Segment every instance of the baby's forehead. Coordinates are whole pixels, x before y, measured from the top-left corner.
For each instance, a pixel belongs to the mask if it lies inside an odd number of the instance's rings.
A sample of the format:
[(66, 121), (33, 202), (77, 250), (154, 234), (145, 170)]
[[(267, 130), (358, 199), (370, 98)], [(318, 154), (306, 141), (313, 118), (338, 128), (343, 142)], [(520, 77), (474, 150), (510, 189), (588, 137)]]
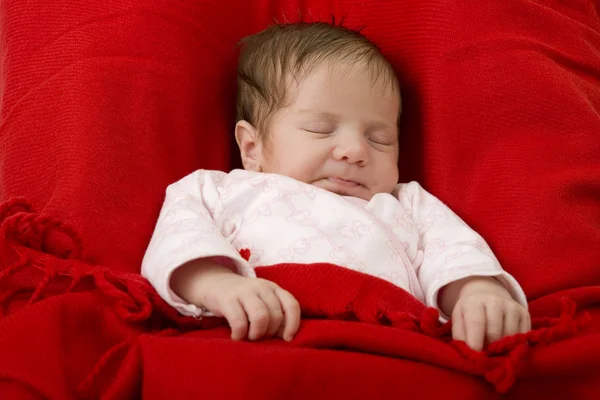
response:
[(379, 64), (373, 63), (367, 63), (363, 60), (359, 58), (353, 59), (347, 57), (339, 59), (316, 60), (318, 61), (313, 63), (308, 63), (301, 68), (282, 71), (281, 83), (285, 85), (288, 100), (292, 100), (293, 96), (307, 86), (308, 82), (318, 86), (320, 90), (327, 90), (332, 80), (344, 80), (346, 85), (353, 85), (357, 77), (365, 78), (369, 80), (371, 84), (370, 90), (376, 90), (383, 93), (400, 97), (400, 89), (398, 80), (392, 67), (384, 60)]
[(289, 63), (287, 67), (282, 73), (287, 76), (293, 78), (298, 81), (316, 73), (325, 71), (336, 76), (341, 76), (357, 74), (365, 74), (372, 78), (373, 83), (378, 83), (382, 80), (391, 86), (396, 84), (397, 78), (394, 69), (384, 57), (377, 57), (366, 59), (358, 55), (350, 55), (345, 52), (338, 53), (333, 52), (324, 57), (317, 57), (306, 59), (301, 63)]
[(389, 120), (398, 119), (401, 107), (400, 94), (395, 85), (384, 77), (375, 75), (363, 66), (335, 65), (324, 63), (311, 71), (299, 77), (294, 77), (294, 83), (288, 88), (285, 101), (275, 111), (278, 120), (292, 120), (305, 121), (305, 120), (334, 122), (354, 120), (376, 120), (385, 121), (389, 126)]

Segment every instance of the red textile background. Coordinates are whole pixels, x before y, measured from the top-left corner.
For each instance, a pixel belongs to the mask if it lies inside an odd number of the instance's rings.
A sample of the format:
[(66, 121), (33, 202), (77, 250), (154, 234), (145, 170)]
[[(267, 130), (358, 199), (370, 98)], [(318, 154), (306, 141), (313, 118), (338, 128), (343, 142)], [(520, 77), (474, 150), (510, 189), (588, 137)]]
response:
[[(89, 263), (105, 265), (116, 271), (137, 272), (167, 185), (197, 168), (226, 169), (237, 163), (231, 140), (234, 115), (236, 40), (266, 26), (273, 18), (295, 20), (299, 10), (307, 20), (345, 17), (347, 27), (366, 26), (363, 32), (379, 44), (400, 73), (405, 104), (401, 154), (402, 180), (416, 179), (453, 208), (489, 241), (505, 268), (519, 280), (542, 317), (559, 296), (569, 295), (585, 308), (596, 310), (600, 273), (600, 23), (598, 2), (586, 0), (424, 1), (295, 0), (213, 1), (143, 0), (69, 2), (65, 0), (3, 0), (1, 6), (0, 202), (23, 195), (34, 209), (74, 227), (85, 243), (83, 256)], [(97, 298), (80, 301), (69, 296), (38, 302), (0, 322), (0, 344), (10, 346), (12, 337), (37, 339), (57, 349), (73, 334), (55, 318), (66, 315), (92, 322), (103, 305)], [(563, 354), (571, 354), (573, 365), (588, 365), (584, 358), (597, 355), (597, 313), (592, 312), (593, 322), (589, 336), (555, 344), (531, 359), (534, 367), (515, 388), (515, 396), (531, 393), (539, 382), (554, 379), (554, 394), (562, 381), (574, 383), (561, 393), (584, 396), (583, 388), (596, 377), (591, 369), (572, 368), (573, 377), (554, 365), (570, 365)], [(393, 371), (376, 379), (406, 374), (407, 393), (433, 393), (440, 388), (429, 385), (432, 370), (453, 388), (492, 395), (488, 387), (466, 375), (404, 360), (376, 358)], [(170, 338), (148, 337), (139, 350), (151, 353), (154, 346), (169, 355), (183, 344)], [(17, 399), (36, 395), (34, 389), (8, 373), (0, 376)], [(36, 326), (54, 327), (56, 336), (32, 336)], [(12, 262), (6, 249), (0, 253), (0, 270)], [(0, 296), (14, 287), (0, 280)], [(88, 304), (90, 311), (74, 310), (74, 304)], [(251, 348), (235, 345), (251, 360)], [(177, 358), (206, 351), (187, 349)], [(574, 350), (586, 345), (586, 354)], [(145, 369), (150, 380), (158, 376)], [(23, 352), (23, 363), (32, 362)]]

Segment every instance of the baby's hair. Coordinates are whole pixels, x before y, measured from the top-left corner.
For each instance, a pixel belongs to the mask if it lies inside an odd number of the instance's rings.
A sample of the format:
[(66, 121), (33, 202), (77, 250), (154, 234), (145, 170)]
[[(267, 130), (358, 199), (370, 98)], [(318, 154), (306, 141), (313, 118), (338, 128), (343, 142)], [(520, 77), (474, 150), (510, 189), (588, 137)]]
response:
[(244, 38), (240, 43), (242, 48), (240, 56), (238, 70), (237, 121), (245, 120), (254, 125), (262, 136), (268, 131), (269, 122), (274, 112), (290, 101), (288, 93), (292, 79), (298, 82), (305, 77), (318, 65), (325, 61), (332, 63), (364, 64), (374, 81), (386, 85), (399, 92), (399, 83), (393, 68), (385, 58), (376, 45), (370, 41), (357, 30), (352, 30), (342, 26), (323, 22), (276, 24), (256, 34)]

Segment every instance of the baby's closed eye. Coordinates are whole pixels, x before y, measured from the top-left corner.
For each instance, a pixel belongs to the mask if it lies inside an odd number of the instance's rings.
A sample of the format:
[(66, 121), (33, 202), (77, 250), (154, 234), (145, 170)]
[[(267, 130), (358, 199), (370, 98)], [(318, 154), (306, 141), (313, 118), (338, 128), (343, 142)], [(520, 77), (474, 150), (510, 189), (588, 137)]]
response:
[(334, 132), (336, 128), (334, 126), (326, 125), (310, 125), (302, 128), (302, 130), (312, 133), (325, 135), (326, 134), (330, 134)]
[(392, 133), (376, 131), (377, 132), (371, 132), (367, 134), (368, 140), (376, 144), (384, 145), (388, 146), (396, 144), (397, 140), (397, 133)]

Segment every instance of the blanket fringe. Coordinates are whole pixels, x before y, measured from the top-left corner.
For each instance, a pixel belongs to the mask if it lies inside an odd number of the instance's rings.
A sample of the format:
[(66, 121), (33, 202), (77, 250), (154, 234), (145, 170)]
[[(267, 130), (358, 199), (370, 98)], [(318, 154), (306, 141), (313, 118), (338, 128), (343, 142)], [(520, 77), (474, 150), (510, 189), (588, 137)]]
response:
[(28, 213), (33, 212), (32, 208), (28, 202), (22, 197), (16, 197), (8, 200), (0, 204), (0, 223), (5, 220), (8, 216), (12, 215), (18, 212), (24, 212)]
[[(127, 322), (139, 323), (150, 319), (154, 312), (168, 321), (174, 322), (180, 328), (193, 328), (201, 325), (198, 320), (180, 315), (176, 310), (164, 303), (146, 280), (138, 274), (115, 271), (109, 268), (91, 265), (83, 261), (83, 241), (72, 227), (51, 217), (33, 213), (32, 208), (23, 198), (15, 198), (0, 204), (0, 236), (7, 244), (13, 242), (12, 248), (16, 249), (15, 245), (23, 247), (22, 251), (17, 251), (18, 259), (0, 269), (0, 284), (12, 276), (25, 269), (32, 268), (44, 274), (31, 292), (27, 304), (31, 304), (50, 296), (73, 292), (84, 285), (84, 281), (94, 283), (85, 285), (87, 290), (97, 290), (114, 302), (116, 312)], [(0, 296), (0, 313), (19, 294), (28, 290), (22, 287), (9, 290)], [(69, 241), (55, 241), (51, 239), (58, 233)], [(32, 252), (39, 252), (40, 256), (32, 257)]]
[[(42, 252), (51, 254), (62, 259), (70, 259), (83, 260), (83, 242), (81, 238), (71, 226), (49, 216), (36, 214), (32, 210), (31, 206), (22, 198), (16, 198), (3, 203), (0, 207), (0, 218), (6, 239), (9, 239), (14, 242), (25, 247)], [(53, 240), (57, 234), (61, 235), (70, 240), (70, 244), (59, 241)]]
[(451, 331), (452, 326), (450, 321), (443, 324), (439, 322), (439, 313), (437, 309), (433, 308), (427, 308), (422, 314), (419, 319), (418, 324), (421, 332), (426, 335), (436, 338), (448, 337)]
[[(35, 287), (31, 288), (31, 282), (23, 283), (17, 279), (17, 287), (9, 289), (0, 296), (0, 318), (5, 314), (8, 306), (18, 296), (28, 297), (27, 306), (48, 297), (74, 292), (78, 290), (94, 290), (113, 301), (115, 310), (124, 321), (131, 323), (142, 323), (150, 320), (153, 315), (159, 316), (156, 320), (174, 324), (178, 329), (157, 325), (154, 334), (163, 335), (177, 335), (181, 329), (191, 329), (211, 326), (210, 321), (184, 317), (162, 300), (147, 281), (141, 275), (114, 271), (108, 268), (88, 264), (83, 261), (83, 242), (73, 228), (50, 217), (33, 214), (31, 206), (22, 199), (13, 199), (0, 205), (0, 240), (15, 250), (19, 247), (17, 260), (0, 268), (0, 285), (21, 271), (30, 273), (36, 271), (43, 275), (35, 280)], [(86, 377), (78, 386), (78, 393), (86, 398), (97, 398), (94, 390), (104, 371), (117, 359), (123, 356), (135, 341), (131, 339), (117, 344), (106, 350)], [(51, 241), (56, 232), (68, 239), (66, 247), (64, 239), (59, 245)]]
[[(0, 239), (23, 247), (22, 251), (17, 251), (18, 259), (4, 266), (0, 273), (0, 285), (6, 280), (27, 268), (32, 268), (44, 274), (34, 288), (10, 288), (0, 296), (0, 318), (13, 298), (24, 292), (30, 292), (27, 304), (32, 304), (46, 297), (82, 290), (96, 290), (114, 302), (116, 311), (125, 322), (138, 323), (150, 320), (156, 314), (160, 320), (172, 323), (177, 329), (158, 325), (156, 333), (170, 335), (178, 333), (182, 329), (193, 329), (220, 325), (213, 317), (200, 320), (183, 316), (163, 301), (144, 278), (137, 274), (115, 271), (105, 267), (90, 265), (83, 260), (83, 242), (72, 227), (50, 217), (33, 213), (31, 206), (21, 197), (0, 204)], [(590, 321), (590, 315), (586, 312), (576, 315), (576, 303), (568, 298), (562, 298), (560, 315), (555, 318), (539, 318), (532, 321), (533, 331), (504, 338), (489, 345), (484, 352), (474, 352), (463, 342), (451, 341), (450, 343), (460, 354), (474, 363), (478, 371), (492, 384), (498, 393), (506, 393), (513, 385), (525, 365), (527, 355), (532, 348), (561, 340), (573, 336), (585, 328)], [(451, 323), (440, 324), (437, 310), (428, 307), (418, 318), (406, 313), (391, 316), (392, 326), (417, 331), (435, 338), (449, 338)], [(111, 347), (101, 358), (85, 380), (80, 385), (81, 392), (87, 392), (95, 378), (121, 350), (130, 346), (131, 342), (124, 342)], [(68, 243), (51, 240), (57, 233), (69, 239)], [(250, 258), (250, 250), (242, 249), (239, 253), (246, 259)], [(31, 257), (32, 251), (43, 253), (37, 257)]]

